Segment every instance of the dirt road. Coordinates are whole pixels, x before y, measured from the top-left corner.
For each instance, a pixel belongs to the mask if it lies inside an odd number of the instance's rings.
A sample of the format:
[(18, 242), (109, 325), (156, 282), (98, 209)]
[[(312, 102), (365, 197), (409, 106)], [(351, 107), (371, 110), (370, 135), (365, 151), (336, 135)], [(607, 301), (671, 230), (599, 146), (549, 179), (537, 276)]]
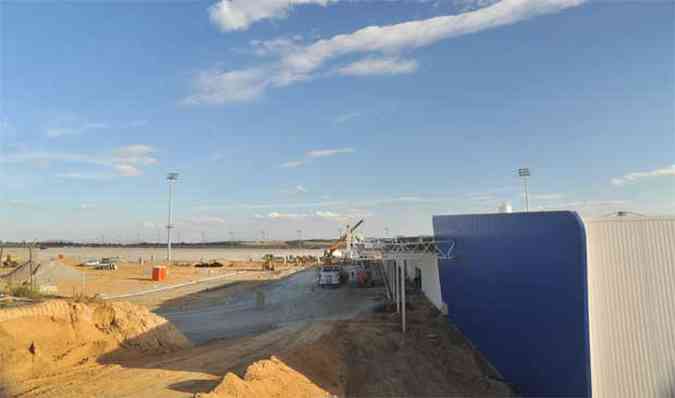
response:
[[(359, 312), (377, 306), (376, 296), (383, 294), (381, 289), (354, 289), (344, 286), (337, 289), (322, 289), (316, 286), (316, 270), (309, 269), (291, 275), (281, 280), (255, 285), (252, 290), (250, 283), (238, 290), (235, 285), (224, 288), (228, 293), (217, 290), (208, 292), (201, 291), (161, 303), (153, 311), (172, 321), (178, 329), (199, 346), (175, 353), (134, 358), (120, 359), (112, 355), (109, 360), (105, 357), (54, 373), (26, 380), (11, 387), (12, 395), (20, 397), (60, 397), (64, 396), (131, 397), (187, 397), (199, 392), (210, 391), (220, 382), (224, 374), (235, 369), (243, 369), (250, 363), (312, 342), (331, 330), (336, 319), (349, 319)], [(258, 290), (265, 296), (264, 306), (258, 305)]]
[[(176, 327), (200, 345), (162, 353), (150, 351), (138, 355), (129, 350), (138, 344), (138, 339), (123, 340), (117, 350), (96, 355), (97, 339), (80, 348), (77, 339), (65, 353), (47, 358), (57, 365), (46, 369), (25, 368), (34, 374), (13, 381), (0, 379), (0, 398), (6, 392), (13, 397), (193, 397), (197, 393), (207, 393), (204, 397), (222, 398), (235, 396), (249, 398), (264, 396), (295, 397), (341, 396), (352, 397), (409, 396), (465, 397), (511, 396), (511, 389), (499, 379), (455, 328), (449, 327), (446, 318), (419, 294), (410, 296), (407, 334), (400, 333), (400, 315), (390, 312), (393, 306), (382, 304), (383, 288), (360, 289), (344, 286), (337, 289), (320, 289), (315, 284), (316, 270), (309, 269), (263, 285), (236, 285), (210, 291), (204, 291), (162, 302), (154, 311), (173, 321)], [(80, 318), (69, 316), (60, 330), (72, 338), (68, 323)], [(98, 334), (110, 328), (102, 326), (95, 320), (89, 328)], [(137, 336), (145, 341), (156, 342), (153, 334)], [(261, 307), (256, 289), (263, 293), (266, 303)], [(118, 324), (115, 316), (105, 318), (111, 327)], [(43, 324), (56, 321), (45, 317), (36, 320)], [(38, 351), (45, 348), (44, 343), (38, 343)], [(26, 340), (19, 346), (28, 347), (30, 342)], [(68, 360), (62, 367), (58, 365), (63, 358)]]
[[(348, 319), (360, 312), (374, 307), (377, 303), (375, 299), (379, 291), (375, 289), (352, 289), (345, 287), (334, 289), (318, 288), (316, 281), (316, 269), (309, 269), (294, 274), (281, 280), (261, 285), (253, 289), (243, 289), (235, 295), (223, 295), (219, 299), (199, 300), (184, 309), (178, 309), (168, 303), (157, 308), (154, 312), (168, 319), (189, 338), (198, 345), (213, 339), (235, 337), (259, 333), (279, 327), (292, 325), (298, 322), (313, 320), (327, 320)], [(263, 297), (264, 305), (259, 304), (260, 297)]]
[(176, 353), (118, 361), (110, 361), (102, 360), (73, 368), (49, 376), (31, 379), (16, 386), (10, 386), (11, 396), (20, 397), (98, 397), (104, 398), (141, 397), (155, 398), (192, 397), (196, 392), (208, 392), (219, 383), (225, 373), (234, 369), (243, 367), (254, 361), (313, 341), (331, 328), (329, 324), (308, 325), (299, 323), (291, 327), (281, 328), (256, 336), (215, 342)]

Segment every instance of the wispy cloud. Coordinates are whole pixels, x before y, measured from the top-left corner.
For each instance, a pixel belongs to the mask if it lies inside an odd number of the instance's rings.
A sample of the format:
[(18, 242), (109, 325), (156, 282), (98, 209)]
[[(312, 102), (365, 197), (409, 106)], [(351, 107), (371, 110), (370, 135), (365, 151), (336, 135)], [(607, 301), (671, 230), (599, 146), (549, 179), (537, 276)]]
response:
[(258, 97), (273, 82), (265, 68), (250, 68), (252, 69), (237, 70), (225, 72), (221, 72), (214, 70), (200, 72), (194, 81), (193, 86), (195, 93), (184, 100), (185, 104), (220, 104), (232, 102), (244, 102), (252, 100)]
[(303, 166), (308, 163), (309, 163), (315, 159), (329, 157), (341, 154), (348, 154), (356, 152), (354, 148), (335, 148), (333, 149), (319, 149), (307, 151), (304, 155), (304, 159), (300, 160), (295, 160), (286, 162), (281, 165), (281, 167), (288, 168), (295, 168)]
[(46, 129), (46, 135), (50, 138), (55, 138), (72, 135), (79, 135), (90, 131), (99, 130), (107, 130), (116, 128), (121, 129), (125, 129), (142, 127), (148, 124), (148, 120), (133, 120), (129, 122), (123, 122), (114, 124), (99, 122), (90, 122), (77, 124), (73, 122), (72, 117), (68, 117), (65, 121), (62, 120), (52, 123), (56, 125), (48, 126)]
[(185, 223), (198, 226), (211, 226), (222, 225), (226, 224), (226, 220), (223, 218), (215, 216), (197, 216), (184, 220)]
[(293, 6), (298, 5), (314, 4), (324, 6), (337, 0), (244, 0), (221, 0), (209, 8), (209, 16), (212, 22), (222, 31), (245, 30), (252, 24), (258, 21), (269, 19), (278, 19), (285, 18), (288, 14)]
[(291, 219), (304, 218), (310, 216), (307, 214), (283, 213), (281, 212), (272, 212), (267, 215), (267, 218), (274, 219)]
[[(514, 24), (534, 17), (561, 12), (566, 9), (584, 4), (587, 0), (503, 0), (486, 7), (456, 15), (448, 15), (384, 26), (369, 26), (351, 33), (337, 35), (327, 39), (318, 40), (308, 45), (294, 47), (291, 51), (280, 53), (276, 61), (245, 69), (202, 73), (196, 78), (195, 91), (184, 101), (195, 104), (221, 104), (231, 102), (249, 101), (258, 97), (269, 88), (282, 87), (317, 77), (331, 76), (331, 73), (317, 73), (329, 62), (345, 57), (361, 54), (375, 55), (374, 59), (385, 56), (378, 61), (367, 59), (345, 67), (343, 72), (351, 74), (401, 73), (414, 71), (416, 64), (413, 60), (393, 62), (400, 53), (428, 46), (439, 41)], [(262, 3), (244, 0), (237, 1), (223, 0), (212, 10), (211, 18), (223, 22), (220, 27), (245, 28), (253, 21), (276, 15), (267, 11), (258, 13), (259, 17), (251, 17), (247, 11), (239, 14), (232, 11)], [(261, 9), (284, 13), (294, 1), (269, 1), (270, 6)], [(317, 2), (312, 0), (300, 0), (304, 2)], [(232, 19), (231, 14), (240, 16)]]
[(276, 55), (286, 55), (301, 48), (303, 38), (300, 34), (288, 37), (287, 36), (266, 40), (253, 40), (249, 42), (254, 54), (262, 57)]
[(142, 174), (141, 170), (139, 169), (135, 166), (128, 164), (115, 164), (117, 165), (113, 165), (113, 167), (117, 173), (117, 174), (121, 176), (125, 176), (129, 177), (138, 176)]
[(220, 209), (249, 209), (253, 210), (270, 209), (324, 209), (328, 208), (333, 209), (365, 208), (367, 209), (385, 206), (415, 205), (424, 204), (442, 204), (457, 200), (459, 197), (441, 196), (395, 196), (391, 197), (351, 200), (331, 200), (312, 202), (278, 203), (261, 203), (257, 204), (247, 203), (238, 203), (222, 204), (204, 205), (196, 207), (195, 210), (206, 211)]
[(69, 135), (76, 135), (81, 134), (90, 130), (94, 130), (107, 129), (112, 128), (106, 123), (101, 123), (96, 122), (92, 123), (86, 123), (82, 125), (74, 127), (51, 127), (47, 128), (46, 133), (48, 137), (53, 138)]
[(286, 168), (295, 168), (303, 166), (306, 163), (303, 161), (289, 161), (282, 164), (281, 167)]
[(286, 194), (299, 195), (304, 194), (309, 192), (309, 190), (304, 186), (300, 184), (299, 184), (289, 188), (282, 189), (281, 192)]
[(113, 178), (115, 175), (111, 173), (95, 173), (73, 172), (69, 172), (67, 173), (57, 173), (56, 177), (61, 179), (84, 180), (103, 180)]
[(113, 163), (136, 165), (134, 164), (147, 165), (153, 165), (158, 163), (158, 160), (154, 157), (155, 149), (151, 146), (140, 144), (136, 144), (119, 148), (113, 152), (114, 154)]
[(354, 119), (358, 118), (362, 114), (359, 112), (350, 112), (348, 113), (342, 114), (337, 116), (334, 121), (336, 124), (340, 124), (345, 123)]
[(396, 57), (384, 57), (382, 58), (367, 58), (339, 68), (338, 73), (342, 75), (353, 76), (384, 75), (394, 75), (412, 73), (416, 71), (418, 66), (417, 62), (414, 60), (403, 60)]
[(149, 146), (137, 144), (118, 148), (110, 154), (86, 154), (51, 152), (23, 152), (4, 155), (0, 153), (0, 164), (18, 164), (22, 163), (45, 164), (52, 162), (59, 162), (67, 164), (84, 164), (100, 166), (109, 169), (113, 174), (85, 172), (79, 170), (56, 174), (60, 178), (83, 179), (102, 179), (112, 175), (127, 176), (136, 176), (141, 175), (143, 166), (157, 165), (158, 161), (154, 156), (155, 149)]
[(352, 148), (340, 148), (336, 149), (325, 149), (313, 150), (306, 152), (306, 156), (310, 158), (314, 158), (334, 156), (338, 154), (353, 153), (356, 151)]
[(284, 220), (315, 219), (315, 220), (319, 219), (335, 221), (342, 223), (358, 218), (366, 217), (369, 213), (357, 212), (353, 211), (345, 213), (341, 213), (331, 210), (320, 210), (315, 212), (303, 213), (291, 213), (276, 211), (271, 212), (266, 215), (255, 214), (255, 218), (261, 219)]
[[(527, 195), (529, 199), (545, 201), (558, 200), (562, 199), (564, 195), (559, 193), (540, 193), (542, 194), (535, 193), (531, 193)], [(526, 195), (522, 192), (521, 197), (523, 197)]]
[(623, 186), (629, 183), (636, 182), (640, 180), (645, 179), (660, 177), (675, 176), (675, 164), (671, 165), (671, 166), (653, 170), (649, 171), (628, 173), (621, 177), (613, 178), (611, 181), (612, 184), (616, 186)]

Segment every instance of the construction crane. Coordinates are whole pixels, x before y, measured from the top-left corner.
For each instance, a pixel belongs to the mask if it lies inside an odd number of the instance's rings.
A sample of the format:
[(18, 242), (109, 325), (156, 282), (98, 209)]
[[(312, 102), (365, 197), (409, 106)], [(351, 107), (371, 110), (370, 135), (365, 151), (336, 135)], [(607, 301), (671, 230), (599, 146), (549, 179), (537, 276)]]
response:
[(332, 264), (333, 260), (333, 254), (338, 248), (345, 247), (347, 243), (349, 236), (361, 226), (365, 219), (362, 219), (352, 227), (347, 226), (346, 232), (342, 235), (330, 246), (325, 250), (323, 258), (325, 264)]

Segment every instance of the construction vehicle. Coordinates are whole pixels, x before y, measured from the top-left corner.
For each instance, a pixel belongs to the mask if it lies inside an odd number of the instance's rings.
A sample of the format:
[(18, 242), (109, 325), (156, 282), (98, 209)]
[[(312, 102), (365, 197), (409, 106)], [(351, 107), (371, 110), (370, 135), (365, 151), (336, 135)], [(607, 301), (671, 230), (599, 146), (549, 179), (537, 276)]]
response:
[(263, 257), (263, 270), (274, 271), (275, 269), (275, 264), (285, 264), (286, 262), (285, 258), (283, 257), (274, 256), (273, 254), (265, 254)]
[(334, 254), (337, 249), (341, 248), (345, 248), (349, 246), (351, 242), (351, 238), (353, 233), (361, 226), (365, 219), (361, 219), (360, 221), (351, 228), (347, 224), (346, 232), (335, 241), (329, 248), (325, 250), (322, 259), (322, 263), (329, 265), (333, 264), (335, 260)]
[(319, 273), (318, 282), (320, 287), (339, 287), (342, 281), (340, 268), (333, 266), (324, 266), (320, 268)]

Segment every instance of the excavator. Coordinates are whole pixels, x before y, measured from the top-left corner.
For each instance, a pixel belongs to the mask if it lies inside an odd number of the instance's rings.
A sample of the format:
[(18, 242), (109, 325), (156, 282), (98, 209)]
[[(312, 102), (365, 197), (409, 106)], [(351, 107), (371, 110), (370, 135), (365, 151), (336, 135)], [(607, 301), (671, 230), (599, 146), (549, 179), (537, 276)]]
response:
[(351, 234), (357, 230), (361, 226), (365, 219), (362, 219), (352, 227), (347, 226), (347, 231), (342, 235), (330, 246), (324, 251), (322, 258), (322, 262), (327, 265), (332, 265), (335, 259), (334, 252), (338, 249), (347, 246), (347, 241)]

